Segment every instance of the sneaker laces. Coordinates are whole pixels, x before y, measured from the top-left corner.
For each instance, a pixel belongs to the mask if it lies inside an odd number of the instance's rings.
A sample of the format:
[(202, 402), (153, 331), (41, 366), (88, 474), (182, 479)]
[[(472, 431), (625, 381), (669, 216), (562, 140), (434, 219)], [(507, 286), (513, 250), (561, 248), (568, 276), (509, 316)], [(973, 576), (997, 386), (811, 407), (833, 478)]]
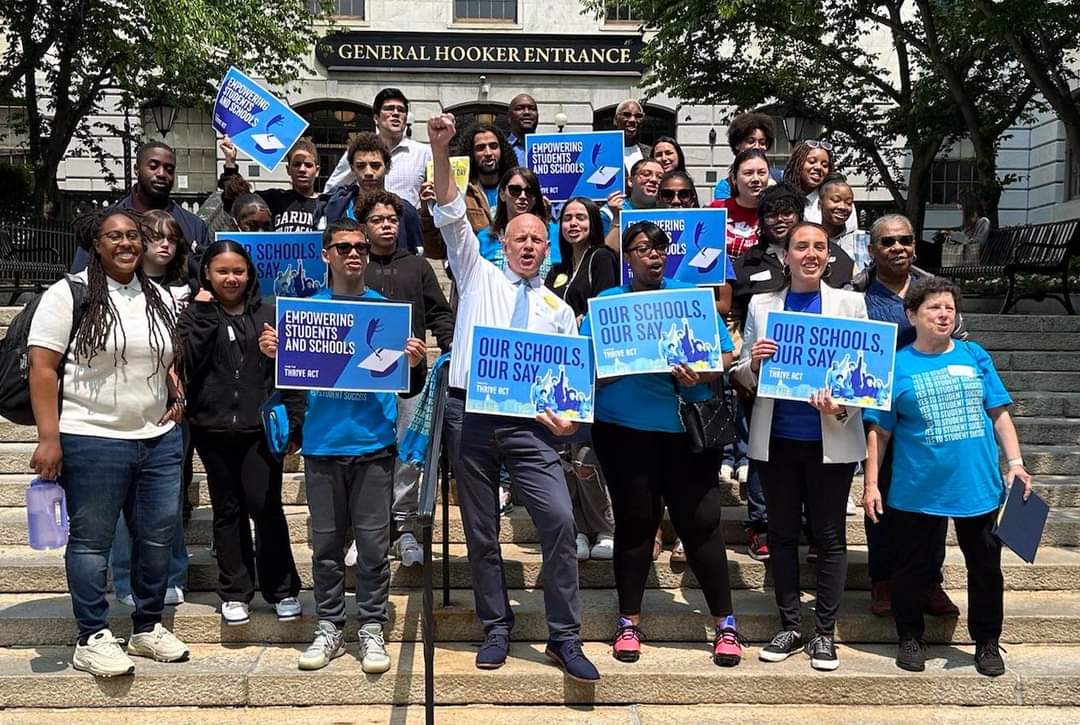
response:
[(581, 641), (575, 638), (574, 640), (569, 640), (559, 647), (564, 651), (565, 660), (568, 661), (579, 658), (584, 658), (583, 646)]
[(326, 650), (332, 643), (337, 634), (336, 628), (329, 624), (320, 623), (316, 626), (314, 639), (312, 646), (319, 646)]
[(977, 645), (976, 650), (976, 657), (979, 658), (989, 655), (1000, 657), (1001, 652), (1008, 652), (998, 641), (991, 640)]
[(924, 643), (921, 641), (913, 638), (904, 640), (900, 644), (900, 649), (902, 654), (919, 655), (925, 647)]
[(381, 632), (377, 633), (371, 632), (361, 628), (360, 635), (365, 647), (372, 643), (376, 644), (381, 649), (385, 649), (385, 642), (383, 634)]
[(738, 645), (743, 648), (748, 647), (748, 642), (737, 630), (729, 628), (725, 628), (715, 632), (713, 645), (715, 649), (719, 644)]
[(808, 648), (811, 656), (832, 654), (833, 650), (833, 646), (832, 639), (825, 635), (817, 635), (810, 643)]
[(635, 641), (638, 643), (644, 642), (645, 637), (642, 631), (638, 626), (631, 623), (619, 626), (615, 638), (615, 642), (626, 641)]
[(785, 631), (775, 636), (770, 644), (785, 651), (790, 650), (794, 644), (796, 644), (800, 637), (797, 632), (790, 630), (785, 630)]

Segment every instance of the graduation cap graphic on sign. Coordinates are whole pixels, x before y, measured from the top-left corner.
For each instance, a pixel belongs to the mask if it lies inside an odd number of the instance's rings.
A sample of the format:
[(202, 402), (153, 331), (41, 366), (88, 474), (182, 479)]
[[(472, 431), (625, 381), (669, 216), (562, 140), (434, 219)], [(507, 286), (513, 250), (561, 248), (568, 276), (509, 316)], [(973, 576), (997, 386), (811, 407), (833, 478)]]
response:
[[(587, 183), (595, 185), (600, 189), (605, 189), (612, 185), (619, 171), (619, 167), (613, 166), (600, 166), (586, 179)], [(597, 143), (593, 145), (591, 156), (591, 163), (595, 165), (601, 151), (601, 145)]]
[(254, 142), (257, 150), (263, 153), (270, 154), (280, 150), (285, 147), (284, 143), (270, 131), (270, 128), (284, 120), (282, 114), (277, 114), (267, 124), (263, 133), (252, 134), (251, 138)]
[(688, 263), (689, 266), (704, 274), (710, 271), (715, 267), (723, 253), (723, 248), (707, 247), (702, 248), (700, 244), (700, 239), (704, 231), (704, 222), (699, 222), (696, 224), (692, 241), (695, 247), (699, 250), (695, 255)]
[(388, 377), (393, 374), (404, 355), (404, 350), (390, 350), (382, 347), (376, 348), (371, 344), (375, 335), (383, 330), (380, 320), (373, 317), (369, 322), (366, 332), (366, 343), (372, 352), (359, 363), (358, 367), (369, 371), (373, 377), (380, 378)]

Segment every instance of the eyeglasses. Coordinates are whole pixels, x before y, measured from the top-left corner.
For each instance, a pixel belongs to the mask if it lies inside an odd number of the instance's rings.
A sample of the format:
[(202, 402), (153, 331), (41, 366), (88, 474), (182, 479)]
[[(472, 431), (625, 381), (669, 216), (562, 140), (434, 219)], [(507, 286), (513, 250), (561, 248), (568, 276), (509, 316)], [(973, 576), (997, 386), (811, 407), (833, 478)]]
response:
[(348, 257), (354, 252), (361, 257), (366, 256), (370, 251), (372, 246), (369, 242), (349, 243), (342, 242), (329, 245), (329, 247), (334, 249), (337, 254), (343, 257)]
[(630, 248), (626, 251), (644, 259), (654, 252), (660, 256), (665, 256), (668, 252), (668, 243), (662, 242), (658, 242), (653, 244), (641, 244)]
[(116, 231), (109, 232), (102, 234), (100, 238), (105, 239), (114, 244), (118, 244), (125, 240), (132, 242), (142, 242), (143, 238), (141, 232), (137, 228), (126, 232)]
[(878, 244), (884, 248), (888, 248), (898, 243), (904, 246), (912, 246), (914, 243), (914, 235), (910, 234), (905, 235), (887, 236), (880, 237), (878, 240)]
[(406, 107), (401, 105), (384, 105), (380, 109), (380, 113), (406, 115), (408, 111)]
[(153, 243), (159, 243), (166, 240), (170, 246), (175, 246), (179, 244), (179, 238), (174, 234), (165, 234), (155, 230), (147, 230), (146, 233), (147, 238)]
[(778, 220), (782, 218), (787, 219), (794, 219), (799, 216), (799, 212), (794, 210), (773, 210), (765, 213), (762, 217), (766, 220)]
[(620, 117), (627, 120), (633, 119), (639, 121), (643, 119), (645, 114), (641, 112), (636, 113), (632, 112), (625, 111), (620, 113)]
[(510, 184), (506, 186), (506, 191), (511, 198), (517, 198), (524, 194), (530, 197), (535, 197), (536, 193), (531, 189), (527, 187), (515, 184)]
[(386, 223), (393, 225), (399, 225), (399, 218), (395, 215), (388, 215), (386, 216), (369, 216), (366, 221), (370, 224), (377, 226), (380, 226)]
[(807, 146), (814, 149), (821, 149), (827, 151), (833, 151), (833, 146), (830, 142), (811, 139), (803, 141)]
[(683, 188), (679, 189), (663, 188), (659, 190), (659, 197), (664, 201), (672, 201), (677, 197), (681, 202), (689, 201), (693, 199), (694, 193), (692, 189)]

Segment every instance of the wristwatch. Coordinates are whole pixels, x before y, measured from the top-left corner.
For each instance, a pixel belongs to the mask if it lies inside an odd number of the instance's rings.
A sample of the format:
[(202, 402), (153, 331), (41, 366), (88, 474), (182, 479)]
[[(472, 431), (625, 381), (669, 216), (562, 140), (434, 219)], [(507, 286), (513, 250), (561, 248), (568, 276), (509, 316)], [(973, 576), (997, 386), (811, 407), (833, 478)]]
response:
[(169, 403), (169, 407), (175, 404), (179, 404), (186, 409), (187, 401), (185, 396), (180, 395), (170, 399)]

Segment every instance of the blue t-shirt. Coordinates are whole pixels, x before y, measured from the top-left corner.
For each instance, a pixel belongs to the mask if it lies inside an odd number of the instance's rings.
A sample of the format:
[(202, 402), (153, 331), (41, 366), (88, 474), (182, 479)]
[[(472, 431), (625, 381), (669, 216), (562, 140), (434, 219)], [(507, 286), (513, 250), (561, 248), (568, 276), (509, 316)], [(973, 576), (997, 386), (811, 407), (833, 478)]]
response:
[[(915, 331), (904, 310), (903, 299), (890, 289), (875, 278), (866, 290), (864, 295), (869, 319), (879, 321), (895, 323), (898, 327), (896, 346), (897, 350), (901, 349), (912, 343), (915, 338)], [(911, 275), (911, 284), (915, 281), (915, 275)]]
[[(771, 436), (802, 441), (821, 441), (821, 425), (820, 412), (807, 402), (787, 400), (774, 400)], [(821, 314), (821, 301), (820, 292), (797, 293), (789, 290), (785, 300), (785, 311)]]
[(893, 470), (888, 505), (899, 510), (942, 516), (967, 517), (984, 514), (997, 508), (1003, 500), (1004, 490), (993, 426), (987, 410), (1011, 404), (1011, 398), (1005, 389), (988, 353), (978, 344), (956, 340), (949, 352), (925, 355), (909, 345), (896, 353), (892, 411), (863, 410), (864, 420), (893, 434)]
[(492, 216), (495, 212), (498, 204), (498, 185), (490, 187), (480, 185), (486, 197)]
[[(597, 388), (594, 419), (639, 430), (678, 433), (685, 432), (678, 414), (678, 405), (675, 393), (675, 378), (669, 374), (640, 374), (628, 376)], [(708, 384), (701, 384), (688, 388), (682, 388), (680, 392), (684, 400), (698, 402), (710, 399), (713, 392)], [(724, 324), (719, 324), (721, 352), (733, 352), (734, 344)], [(692, 289), (694, 285), (665, 277), (661, 289)], [(608, 289), (599, 293), (598, 297), (627, 293), (632, 291), (629, 284)], [(579, 333), (583, 336), (591, 337), (591, 325), (590, 316), (586, 314)]]
[[(397, 396), (392, 393), (380, 393), (309, 391), (303, 430), (303, 454), (314, 456), (360, 456), (394, 445), (396, 441)], [(333, 298), (351, 300), (359, 299), (382, 300), (387, 299), (373, 290), (367, 289), (359, 298), (343, 297)], [(315, 294), (312, 299), (332, 299), (331, 291), (327, 287)]]

